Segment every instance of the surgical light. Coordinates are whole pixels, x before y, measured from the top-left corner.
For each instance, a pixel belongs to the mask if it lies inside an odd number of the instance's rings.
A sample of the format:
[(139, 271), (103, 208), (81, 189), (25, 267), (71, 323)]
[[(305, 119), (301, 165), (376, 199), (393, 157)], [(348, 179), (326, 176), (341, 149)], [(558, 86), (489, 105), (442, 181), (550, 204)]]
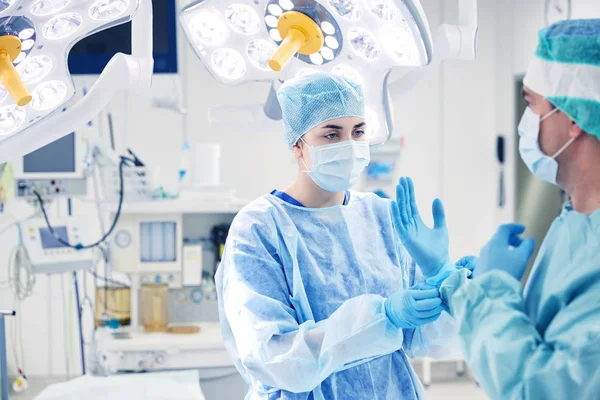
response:
[[(0, 162), (5, 162), (44, 146), (80, 128), (97, 115), (118, 91), (139, 87), (149, 87), (152, 73), (152, 0), (11, 0), (0, 2), (0, 81), (3, 87), (0, 93)], [(132, 20), (132, 55), (117, 53), (107, 65), (95, 84), (83, 98), (73, 105), (66, 106), (75, 94), (75, 88), (67, 66), (68, 52), (79, 40), (100, 31)], [(8, 92), (8, 96), (1, 96), (2, 92)]]
[[(286, 79), (317, 72), (328, 72), (351, 78), (363, 85), (368, 113), (369, 138), (373, 144), (383, 143), (391, 133), (391, 108), (388, 98), (388, 75), (395, 67), (408, 67), (421, 69), (431, 63), (434, 58), (433, 38), (425, 15), (419, 0), (196, 0), (182, 10), (180, 17), (185, 32), (197, 55), (214, 78), (222, 84), (231, 85), (254, 81), (271, 81), (275, 90)], [(439, 47), (464, 48), (461, 54), (444, 54), (444, 58), (470, 58), (467, 49), (472, 48), (469, 35), (461, 35), (458, 26), (456, 30), (445, 30), (442, 38), (447, 40)], [(467, 15), (470, 26), (476, 25), (476, 0), (458, 0), (462, 16)]]

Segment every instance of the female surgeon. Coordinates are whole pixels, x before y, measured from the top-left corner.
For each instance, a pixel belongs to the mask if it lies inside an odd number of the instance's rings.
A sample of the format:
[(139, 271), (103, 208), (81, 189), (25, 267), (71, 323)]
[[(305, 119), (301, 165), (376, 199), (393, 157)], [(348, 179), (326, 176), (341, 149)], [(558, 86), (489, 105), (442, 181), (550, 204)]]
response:
[[(366, 135), (362, 87), (342, 77), (324, 74), (314, 74), (286, 82), (277, 93), (283, 113), (286, 143), (298, 161), (299, 172), (295, 180), (282, 191), (275, 190), (251, 203), (236, 216), (230, 230), (223, 258), (216, 277), (223, 338), (238, 370), (250, 386), (246, 399), (369, 399), (424, 399), (422, 386), (404, 354), (436, 356), (448, 348), (448, 339), (455, 336), (453, 321), (443, 310), (438, 291), (419, 283), (423, 278), (401, 243), (391, 217), (391, 202), (373, 195), (349, 191), (371, 159)], [(438, 201), (433, 203), (436, 226), (444, 226), (443, 231), (426, 228), (431, 235), (446, 236), (442, 204)], [(447, 260), (431, 260), (433, 267), (419, 265), (423, 271), (435, 270)], [(447, 254), (447, 239), (439, 254)]]

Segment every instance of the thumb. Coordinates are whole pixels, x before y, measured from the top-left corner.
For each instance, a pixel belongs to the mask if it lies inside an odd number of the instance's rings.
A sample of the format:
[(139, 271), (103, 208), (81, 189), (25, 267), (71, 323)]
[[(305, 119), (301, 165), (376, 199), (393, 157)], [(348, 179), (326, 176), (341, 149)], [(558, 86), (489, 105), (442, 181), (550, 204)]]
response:
[(522, 241), (521, 245), (514, 251), (518, 251), (523, 257), (526, 257), (526, 260), (529, 260), (533, 254), (533, 253), (535, 249), (535, 240), (531, 238), (528, 238)]
[(434, 222), (434, 229), (441, 229), (446, 227), (446, 223), (445, 212), (443, 204), (440, 199), (435, 199), (432, 205), (432, 211)]

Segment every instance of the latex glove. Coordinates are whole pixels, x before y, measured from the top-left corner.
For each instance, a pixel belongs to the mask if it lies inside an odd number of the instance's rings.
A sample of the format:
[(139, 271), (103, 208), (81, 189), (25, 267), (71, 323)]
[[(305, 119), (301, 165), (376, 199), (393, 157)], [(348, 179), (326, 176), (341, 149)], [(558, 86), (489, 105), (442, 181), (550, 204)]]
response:
[(518, 224), (507, 224), (499, 227), (496, 233), (489, 242), (485, 245), (481, 251), (480, 257), (477, 263), (477, 267), (474, 272), (474, 276), (477, 277), (493, 270), (501, 270), (506, 272), (518, 280), (522, 278), (528, 263), (534, 251), (535, 245), (534, 238), (522, 239), (519, 235), (525, 231), (525, 226)]
[(444, 309), (439, 293), (437, 289), (418, 290), (412, 289), (407, 289), (396, 293), (390, 297), (385, 301), (385, 311), (388, 318), (397, 328), (415, 328), (435, 321)]
[(465, 256), (460, 259), (456, 264), (456, 266), (468, 269), (473, 273), (475, 269), (478, 261), (478, 258), (474, 256)]
[(392, 217), (399, 234), (400, 239), (412, 258), (420, 268), (425, 277), (431, 277), (437, 274), (445, 264), (449, 264), (449, 239), (446, 225), (444, 208), (441, 200), (437, 199), (433, 202), (432, 209), (434, 224), (433, 229), (426, 226), (423, 222), (419, 214), (415, 199), (413, 181), (409, 178), (402, 178), (396, 188), (396, 202), (392, 202)]

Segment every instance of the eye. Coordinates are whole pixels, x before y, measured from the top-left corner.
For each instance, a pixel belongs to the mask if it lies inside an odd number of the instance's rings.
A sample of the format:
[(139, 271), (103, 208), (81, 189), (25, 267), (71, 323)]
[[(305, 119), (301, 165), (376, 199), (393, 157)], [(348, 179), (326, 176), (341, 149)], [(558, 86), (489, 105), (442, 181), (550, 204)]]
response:
[(324, 136), (326, 139), (331, 140), (335, 139), (339, 137), (339, 134), (337, 132), (333, 132)]
[(363, 130), (353, 131), (353, 136), (357, 137), (361, 137), (361, 136), (365, 135), (365, 131)]

